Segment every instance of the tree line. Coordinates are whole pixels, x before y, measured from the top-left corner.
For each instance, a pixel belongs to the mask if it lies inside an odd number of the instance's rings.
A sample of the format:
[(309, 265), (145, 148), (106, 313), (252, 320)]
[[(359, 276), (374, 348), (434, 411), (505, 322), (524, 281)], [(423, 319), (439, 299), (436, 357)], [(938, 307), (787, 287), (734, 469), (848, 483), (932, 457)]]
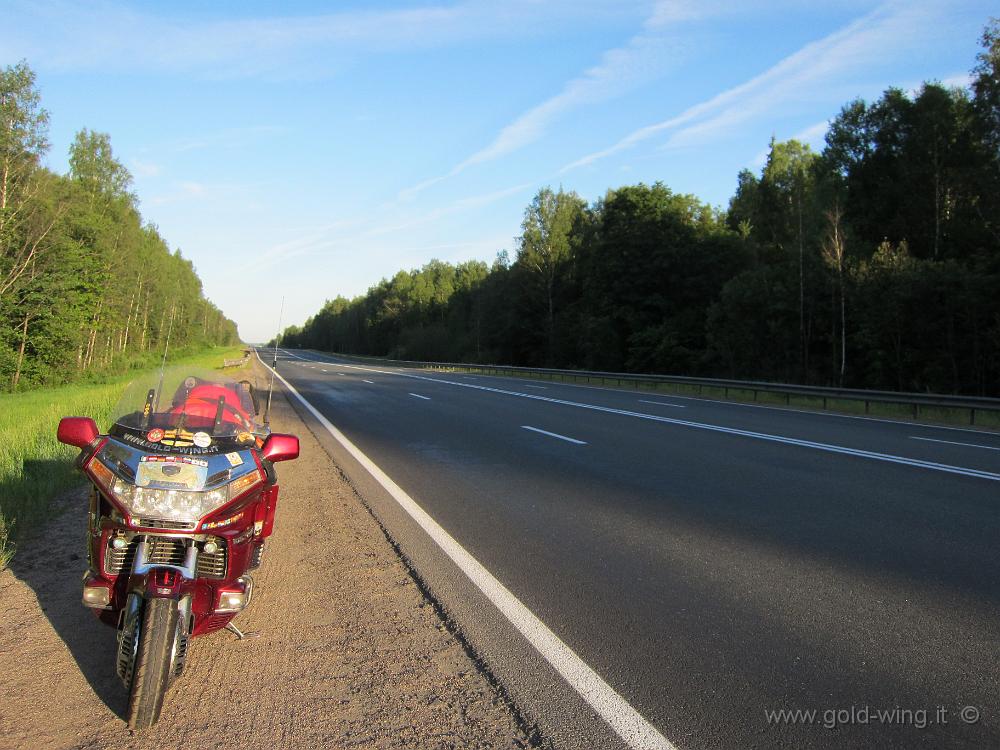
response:
[(832, 120), (820, 154), (798, 141), (772, 142), (760, 174), (743, 169), (726, 211), (658, 184), (617, 187), (591, 205), (572, 192), (542, 188), (527, 207), (513, 258), (502, 250), (491, 266), (477, 260), (455, 265), (437, 261), (382, 281), (359, 298), (330, 300), (302, 326), (283, 331), (282, 345), (399, 358), (698, 375), (932, 392), (1000, 395), (1000, 22), (987, 24), (968, 89), (927, 82), (913, 94), (891, 87), (876, 102), (852, 101)]
[(47, 139), (48, 114), (42, 107), (33, 71), (25, 62), (0, 69), (0, 390), (19, 390), (45, 384), (69, 382), (146, 363), (162, 354), (169, 338), (170, 350), (238, 343), (237, 326), (204, 296), (201, 282), (190, 260), (170, 248), (155, 226), (142, 220), (128, 170), (115, 158), (108, 134), (82, 129), (70, 146), (68, 175), (56, 174), (41, 164), (49, 146)]

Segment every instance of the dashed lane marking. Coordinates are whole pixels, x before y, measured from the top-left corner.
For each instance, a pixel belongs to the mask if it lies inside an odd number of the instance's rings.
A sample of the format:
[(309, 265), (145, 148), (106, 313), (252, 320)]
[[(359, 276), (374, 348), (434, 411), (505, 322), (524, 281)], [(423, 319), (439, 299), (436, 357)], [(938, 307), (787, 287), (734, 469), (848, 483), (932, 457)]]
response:
[(587, 445), (587, 442), (559, 434), (551, 432), (527, 425), (522, 425), (522, 429), (523, 429), (555, 438), (578, 445)]

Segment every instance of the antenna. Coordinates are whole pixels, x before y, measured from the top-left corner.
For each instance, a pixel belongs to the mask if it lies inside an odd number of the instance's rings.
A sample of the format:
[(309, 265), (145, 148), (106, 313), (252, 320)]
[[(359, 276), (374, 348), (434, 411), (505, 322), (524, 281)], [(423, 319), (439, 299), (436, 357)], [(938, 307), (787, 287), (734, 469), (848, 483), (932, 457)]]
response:
[(277, 361), (278, 343), (282, 333), (282, 325), (284, 301), (284, 295), (281, 301), (278, 330), (275, 339), (271, 372), (267, 400), (264, 417), (264, 421), (265, 425), (269, 425), (269, 413), (271, 404), (274, 379), (277, 365)]
[(171, 309), (171, 313), (168, 326), (168, 331), (166, 339), (164, 351), (162, 359), (157, 389), (156, 388), (155, 401), (153, 407), (153, 412), (158, 412), (160, 396), (163, 386), (164, 378), (165, 364), (169, 347), (169, 343), (172, 330), (172, 324), (176, 307), (176, 302)]

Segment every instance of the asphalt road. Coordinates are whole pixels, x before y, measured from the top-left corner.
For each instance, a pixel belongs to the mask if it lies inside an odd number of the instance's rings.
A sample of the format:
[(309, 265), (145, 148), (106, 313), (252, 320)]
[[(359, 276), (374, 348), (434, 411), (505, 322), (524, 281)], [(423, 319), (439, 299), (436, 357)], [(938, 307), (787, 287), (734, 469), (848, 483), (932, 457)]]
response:
[[(1000, 434), (534, 381), (365, 366), (313, 353), (281, 352), (277, 371), (668, 742), (679, 748), (792, 747), (1000, 747)], [(372, 482), (368, 472), (327, 437), (327, 444), (402, 550), (497, 678), (557, 747), (639, 747), (644, 742), (612, 730), (504, 619)]]

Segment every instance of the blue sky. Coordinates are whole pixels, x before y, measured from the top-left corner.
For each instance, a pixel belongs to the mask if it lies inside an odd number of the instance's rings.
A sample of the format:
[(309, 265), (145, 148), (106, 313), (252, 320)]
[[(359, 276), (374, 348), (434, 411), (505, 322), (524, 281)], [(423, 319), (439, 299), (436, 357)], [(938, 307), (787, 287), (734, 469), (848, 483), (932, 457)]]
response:
[(927, 79), (965, 86), (978, 49), (978, 37), (995, 6), (985, 2), (798, 2), (515, 0), (511, 2), (186, 2), (0, 2), (0, 66), (25, 58), (37, 73), (44, 104), (51, 114), (49, 167), (64, 173), (69, 142), (82, 126), (109, 133), (117, 156), (133, 174), (144, 217), (195, 263), (210, 298), (238, 323), (245, 341), (267, 340), (276, 330), (280, 298), (285, 296), (285, 324), (303, 322), (329, 298), (361, 294), (380, 279), (431, 260), (493, 259), (499, 249), (513, 250), (524, 209), (539, 188), (561, 186), (593, 201), (613, 186), (656, 181), (725, 207), (741, 167), (760, 169), (770, 137), (802, 139), (820, 150), (827, 122), (853, 97), (876, 98), (888, 85), (912, 89)]

